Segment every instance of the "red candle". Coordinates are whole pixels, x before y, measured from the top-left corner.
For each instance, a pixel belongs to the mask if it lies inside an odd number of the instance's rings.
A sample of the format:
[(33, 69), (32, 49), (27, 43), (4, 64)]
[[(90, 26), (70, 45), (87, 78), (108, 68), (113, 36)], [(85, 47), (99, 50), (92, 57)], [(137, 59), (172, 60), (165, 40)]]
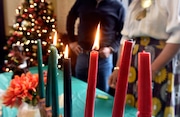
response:
[(138, 53), (138, 117), (151, 117), (152, 115), (152, 87), (151, 89), (152, 85), (152, 79), (151, 68), (151, 64), (150, 53), (148, 52), (143, 51), (143, 52)]
[(133, 41), (130, 41), (126, 40), (123, 45), (121, 54), (120, 59), (119, 71), (118, 76), (116, 89), (114, 98), (113, 113), (112, 117), (123, 117), (124, 113), (125, 102), (125, 98), (127, 90), (128, 82), (128, 78), (130, 66), (132, 55)]
[(98, 64), (98, 55), (99, 55), (97, 50), (99, 49), (99, 39), (100, 25), (98, 25), (97, 30), (95, 41), (93, 46), (93, 50), (94, 49), (96, 50), (91, 51), (90, 56), (89, 66), (88, 77), (88, 83), (87, 92), (86, 99), (85, 112), (85, 116), (83, 117), (94, 117), (94, 111), (95, 95), (97, 78)]
[(92, 51), (90, 54), (89, 68), (88, 75), (88, 85), (86, 99), (85, 113), (85, 117), (94, 117), (94, 105), (95, 95), (96, 87), (97, 77), (98, 61), (98, 52), (96, 51)]

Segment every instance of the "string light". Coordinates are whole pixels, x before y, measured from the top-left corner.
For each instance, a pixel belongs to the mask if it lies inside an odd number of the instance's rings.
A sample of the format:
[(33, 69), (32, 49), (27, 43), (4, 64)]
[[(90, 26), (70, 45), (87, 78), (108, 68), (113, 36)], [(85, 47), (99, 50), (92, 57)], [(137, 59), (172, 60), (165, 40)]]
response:
[(30, 35), (30, 32), (27, 32), (27, 35)]
[(22, 31), (22, 27), (19, 27), (19, 30)]
[(30, 5), (30, 8), (34, 8), (34, 5)]
[(34, 32), (36, 30), (33, 28), (30, 30)]
[(42, 43), (44, 46), (48, 44), (47, 43), (46, 41), (42, 41)]
[(25, 27), (23, 27), (23, 30), (26, 31), (28, 29)]
[(27, 52), (29, 52), (29, 49), (27, 48), (24, 50)]
[(30, 20), (33, 22), (35, 22), (35, 19)]
[(52, 28), (55, 28), (55, 25), (52, 25)]
[(31, 14), (29, 14), (29, 17), (32, 18), (34, 16)]
[(37, 6), (37, 3), (34, 3), (34, 6)]
[(34, 43), (34, 40), (31, 40), (31, 43)]
[(24, 9), (24, 12), (28, 12), (28, 10), (26, 9)]
[(39, 33), (38, 35), (40, 38), (42, 34)]
[(28, 40), (24, 43), (27, 45), (29, 45), (30, 41), (31, 40)]
[(35, 60), (31, 58), (30, 61), (33, 62)]
[(54, 22), (56, 20), (53, 18), (52, 17), (51, 22)]

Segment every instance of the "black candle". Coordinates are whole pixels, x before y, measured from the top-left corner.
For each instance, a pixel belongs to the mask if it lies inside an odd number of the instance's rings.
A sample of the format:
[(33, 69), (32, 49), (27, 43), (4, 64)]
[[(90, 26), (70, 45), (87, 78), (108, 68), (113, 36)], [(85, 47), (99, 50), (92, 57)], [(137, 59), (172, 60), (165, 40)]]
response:
[(68, 58), (68, 46), (66, 46), (65, 55), (63, 62), (63, 67), (64, 83), (64, 117), (72, 117), (72, 99), (71, 84), (71, 60), (72, 59)]

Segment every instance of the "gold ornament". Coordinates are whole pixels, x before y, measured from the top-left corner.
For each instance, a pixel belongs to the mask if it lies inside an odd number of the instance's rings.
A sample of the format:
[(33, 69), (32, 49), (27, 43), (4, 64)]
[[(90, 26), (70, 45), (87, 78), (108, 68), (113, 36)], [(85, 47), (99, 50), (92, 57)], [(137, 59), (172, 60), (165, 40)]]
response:
[(147, 8), (149, 8), (152, 4), (152, 0), (141, 0), (141, 7), (144, 9), (138, 13), (136, 17), (136, 21), (137, 19), (138, 21), (144, 18), (145, 17), (146, 17)]
[(146, 9), (144, 9), (138, 13), (136, 17), (136, 21), (137, 19), (138, 21), (144, 18), (145, 16), (146, 18)]

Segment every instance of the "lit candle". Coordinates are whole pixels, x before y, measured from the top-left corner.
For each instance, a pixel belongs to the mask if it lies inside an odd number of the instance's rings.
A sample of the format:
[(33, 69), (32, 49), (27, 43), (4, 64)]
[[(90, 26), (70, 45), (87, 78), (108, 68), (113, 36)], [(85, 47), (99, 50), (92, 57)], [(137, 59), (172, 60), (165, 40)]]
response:
[(88, 74), (88, 82), (87, 93), (86, 98), (85, 113), (85, 117), (94, 117), (94, 108), (96, 88), (97, 77), (98, 67), (98, 56), (99, 54), (97, 50), (99, 49), (99, 40), (100, 28), (100, 24), (98, 24), (96, 36), (94, 44), (92, 49), (93, 49), (90, 53), (89, 69)]
[(114, 101), (113, 109), (113, 113), (112, 117), (123, 117), (124, 115), (125, 99), (126, 94), (127, 90), (128, 82), (128, 77), (130, 66), (132, 55), (133, 41), (126, 40), (123, 45), (121, 54), (120, 59), (119, 71), (118, 75), (117, 84), (115, 92)]
[(51, 46), (50, 51), (51, 49), (51, 55), (50, 53), (51, 57), (51, 62), (50, 64), (51, 68), (52, 72), (51, 70), (52, 76), (52, 116), (54, 117), (58, 117), (59, 115), (59, 106), (58, 91), (58, 86), (57, 71), (57, 50), (55, 46)]
[(143, 51), (143, 52), (138, 53), (138, 117), (151, 117), (152, 115), (152, 87), (151, 89), (152, 85), (152, 81), (151, 64), (151, 60), (150, 53), (148, 52)]
[(37, 51), (38, 64), (38, 68), (39, 82), (39, 87), (38, 85), (39, 89), (39, 93), (40, 99), (41, 99), (45, 97), (44, 86), (44, 81), (43, 70), (42, 66), (43, 62), (42, 57), (42, 52), (41, 41), (39, 38), (37, 41), (38, 48)]
[(64, 77), (64, 117), (72, 117), (72, 99), (71, 84), (71, 60), (72, 59), (68, 58), (68, 46), (66, 45), (64, 58), (63, 63), (63, 69), (64, 75), (63, 73)]
[[(58, 58), (57, 57), (58, 54), (57, 49), (55, 46), (57, 42), (57, 32), (55, 31), (54, 39), (53, 41), (53, 45), (50, 46), (50, 55), (48, 63), (49, 67), (48, 65), (48, 77), (49, 77), (47, 82), (49, 82), (49, 84), (47, 88), (47, 91), (49, 91), (50, 94), (46, 94), (48, 95), (52, 95), (48, 97), (46, 101), (47, 105), (46, 103), (46, 108), (47, 106), (52, 106), (52, 116), (54, 117), (58, 117), (59, 115), (59, 106), (58, 91), (58, 86), (57, 71)], [(51, 105), (51, 101), (52, 101), (52, 105)], [(48, 100), (49, 97), (49, 102)], [(47, 93), (49, 92), (45, 92)]]

